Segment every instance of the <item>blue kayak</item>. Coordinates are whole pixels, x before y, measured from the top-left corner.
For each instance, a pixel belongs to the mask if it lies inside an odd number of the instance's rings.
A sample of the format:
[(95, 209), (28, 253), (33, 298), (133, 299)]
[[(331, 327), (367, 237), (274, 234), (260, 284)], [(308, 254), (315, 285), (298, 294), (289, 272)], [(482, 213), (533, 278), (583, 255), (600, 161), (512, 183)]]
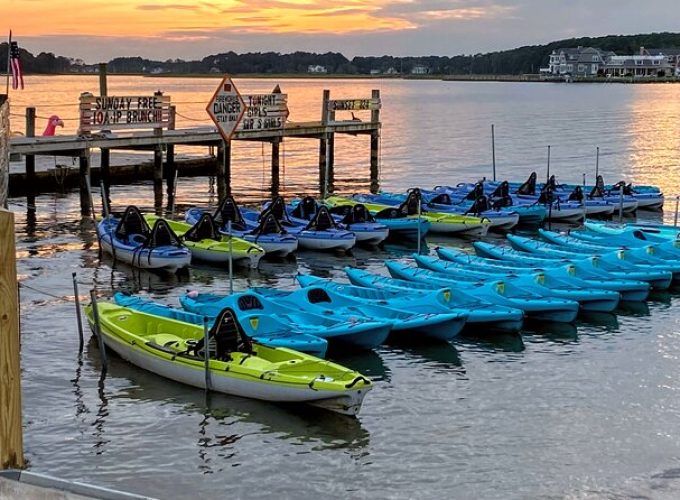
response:
[[(249, 223), (244, 219), (242, 211), (233, 197), (227, 196), (218, 207), (212, 216), (220, 226), (220, 233), (228, 235), (228, 223), (231, 222), (231, 235), (256, 244), (263, 248), (267, 254), (284, 257), (295, 251), (298, 247), (298, 241), (296, 237), (285, 230), (274, 217), (264, 219), (258, 223)], [(189, 208), (185, 214), (185, 221), (193, 226), (198, 222), (205, 211), (199, 208)]]
[(649, 253), (643, 248), (635, 248), (628, 250), (598, 247), (575, 240), (576, 243), (556, 237), (556, 233), (549, 235), (544, 233), (546, 237), (554, 238), (554, 242), (541, 241), (514, 235), (508, 235), (508, 240), (512, 246), (518, 249), (543, 255), (547, 253), (569, 258), (575, 258), (593, 255), (599, 255), (603, 261), (626, 262), (636, 267), (647, 270), (664, 271), (669, 271), (674, 279), (680, 279), (680, 263), (676, 260), (659, 259)]
[(660, 266), (642, 263), (631, 257), (623, 250), (615, 250), (607, 252), (594, 253), (590, 251), (570, 251), (556, 245), (514, 235), (508, 235), (508, 240), (515, 249), (551, 259), (582, 259), (591, 256), (598, 256), (602, 265), (610, 265), (630, 271), (640, 271), (648, 273), (649, 279), (639, 278), (649, 282), (656, 289), (668, 289), (673, 279), (673, 273), (669, 266)]
[(386, 262), (385, 264), (391, 276), (398, 279), (428, 284), (432, 286), (447, 286), (457, 291), (461, 289), (466, 292), (500, 304), (521, 309), (530, 318), (558, 322), (571, 322), (575, 320), (579, 309), (578, 302), (566, 299), (544, 297), (504, 280), (481, 280), (475, 281), (456, 279), (449, 275), (412, 267), (406, 264), (398, 262)]
[(637, 236), (641, 239), (648, 239), (654, 242), (660, 242), (666, 240), (673, 240), (680, 239), (680, 227), (676, 226), (650, 223), (628, 223), (624, 224), (600, 223), (595, 223), (589, 220), (585, 225), (587, 230), (600, 234), (607, 235), (619, 235), (630, 232), (640, 232)]
[(294, 309), (330, 317), (337, 317), (342, 320), (347, 320), (358, 317), (367, 320), (375, 319), (392, 323), (392, 333), (401, 334), (407, 338), (413, 338), (414, 334), (420, 337), (427, 337), (438, 340), (451, 340), (463, 329), (467, 316), (460, 312), (428, 312), (402, 311), (388, 306), (367, 303), (320, 286), (312, 286), (294, 291), (286, 291), (270, 288), (255, 288), (253, 291)]
[(350, 321), (303, 312), (280, 304), (276, 301), (270, 300), (258, 294), (250, 292), (242, 292), (227, 296), (222, 296), (211, 294), (200, 294), (191, 292), (179, 297), (183, 308), (191, 312), (211, 317), (216, 317), (223, 308), (229, 307), (239, 314), (255, 314), (271, 316), (284, 323), (290, 328), (295, 331), (318, 336), (330, 341), (358, 348), (369, 349), (376, 347), (385, 341), (391, 331), (391, 323), (377, 320), (366, 321), (362, 318), (354, 318)]
[[(329, 280), (323, 280), (327, 286), (339, 293), (346, 294), (367, 301), (383, 303), (406, 310), (439, 312), (443, 310), (436, 303), (443, 304), (448, 312), (460, 312), (467, 315), (466, 325), (477, 332), (504, 333), (516, 333), (522, 328), (524, 315), (522, 310), (482, 299), (459, 290), (454, 294), (449, 287), (433, 287), (417, 283), (394, 279), (347, 267), (345, 272), (354, 286), (337, 284)], [(302, 275), (297, 278), (304, 287), (306, 283), (313, 284), (319, 279)]]
[(512, 274), (530, 274), (541, 270), (545, 275), (567, 280), (578, 286), (618, 292), (621, 296), (621, 300), (628, 301), (642, 301), (648, 297), (650, 288), (649, 284), (643, 281), (613, 278), (587, 270), (585, 266), (572, 263), (565, 263), (557, 267), (543, 267), (481, 257), (469, 254), (453, 248), (436, 248), (437, 256), (446, 261), (453, 262), (467, 269), (485, 272), (500, 276)]
[[(543, 297), (553, 297), (573, 300), (579, 303), (582, 310), (586, 311), (611, 312), (617, 307), (621, 297), (618, 292), (609, 290), (596, 289), (578, 284), (571, 280), (540, 271), (536, 271), (529, 274), (506, 274), (505, 281), (511, 282), (524, 289)], [(497, 274), (493, 272), (465, 269), (458, 264), (433, 257), (414, 255), (416, 262), (419, 267), (440, 273), (449, 274), (452, 278), (473, 281), (477, 281), (498, 278)]]
[[(311, 354), (321, 358), (325, 357), (328, 344), (327, 340), (316, 336), (293, 331), (288, 325), (271, 316), (256, 314), (239, 315), (238, 319), (246, 334), (258, 343), (273, 347), (283, 347)], [(192, 324), (202, 325), (204, 316), (175, 308), (136, 296), (128, 295), (117, 291), (112, 298), (118, 305), (150, 314)]]
[[(647, 243), (647, 245), (619, 245), (618, 248), (626, 250), (628, 255), (633, 256), (643, 264), (652, 264), (664, 266), (677, 266), (680, 270), (680, 242), (669, 241), (661, 243)], [(547, 242), (556, 244), (576, 251), (593, 252), (603, 252), (610, 251), (617, 248), (616, 244), (608, 238), (606, 240), (594, 241), (588, 241), (578, 238), (571, 234), (568, 235), (540, 229), (539, 236)]]

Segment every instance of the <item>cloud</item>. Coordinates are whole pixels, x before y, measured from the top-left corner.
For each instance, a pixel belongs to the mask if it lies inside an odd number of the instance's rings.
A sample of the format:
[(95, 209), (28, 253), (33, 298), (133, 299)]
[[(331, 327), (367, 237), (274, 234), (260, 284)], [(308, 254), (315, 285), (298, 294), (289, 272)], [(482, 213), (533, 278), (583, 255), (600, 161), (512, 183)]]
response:
[(201, 9), (201, 6), (196, 5), (176, 4), (144, 4), (136, 6), (137, 10), (149, 11), (164, 10), (189, 10), (193, 11)]

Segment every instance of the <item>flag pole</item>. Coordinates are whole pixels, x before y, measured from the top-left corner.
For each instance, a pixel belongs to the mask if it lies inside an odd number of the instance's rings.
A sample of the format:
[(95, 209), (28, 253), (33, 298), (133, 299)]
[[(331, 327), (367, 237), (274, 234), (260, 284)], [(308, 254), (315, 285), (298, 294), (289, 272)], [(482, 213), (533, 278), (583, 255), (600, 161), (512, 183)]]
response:
[(6, 78), (6, 95), (9, 95), (10, 68), (11, 64), (11, 51), (12, 33), (12, 29), (9, 32), (8, 44), (7, 49), (7, 55)]

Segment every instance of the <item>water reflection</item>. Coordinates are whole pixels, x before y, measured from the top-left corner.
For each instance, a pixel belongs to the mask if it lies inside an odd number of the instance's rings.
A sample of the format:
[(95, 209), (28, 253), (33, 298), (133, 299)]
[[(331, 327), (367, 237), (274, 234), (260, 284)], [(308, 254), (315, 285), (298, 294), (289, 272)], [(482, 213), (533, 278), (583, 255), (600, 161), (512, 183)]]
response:
[(474, 347), (475, 350), (494, 352), (503, 352), (518, 353), (525, 350), (525, 346), (521, 335), (510, 333), (499, 333), (491, 335), (483, 332), (470, 331), (465, 331), (456, 339), (456, 343), (470, 347)]

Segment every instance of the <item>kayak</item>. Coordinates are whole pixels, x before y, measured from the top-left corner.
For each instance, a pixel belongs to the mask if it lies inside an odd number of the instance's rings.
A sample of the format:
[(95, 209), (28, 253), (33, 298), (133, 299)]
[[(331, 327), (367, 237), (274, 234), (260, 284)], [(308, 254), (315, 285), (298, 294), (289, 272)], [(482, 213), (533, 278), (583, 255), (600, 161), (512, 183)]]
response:
[(420, 312), (401, 310), (384, 305), (373, 304), (350, 297), (320, 286), (311, 286), (295, 291), (286, 291), (270, 288), (255, 288), (254, 291), (271, 299), (295, 309), (316, 314), (333, 317), (337, 317), (342, 320), (351, 320), (355, 318), (362, 318), (368, 321), (375, 319), (392, 323), (392, 333), (406, 338), (421, 337), (426, 337), (437, 340), (450, 340), (457, 336), (465, 325), (466, 315), (460, 312)]
[(128, 206), (121, 219), (110, 215), (97, 224), (97, 232), (102, 250), (118, 260), (142, 269), (152, 269), (174, 272), (189, 265), (191, 261), (191, 252), (164, 221), (157, 221), (151, 229), (136, 206)]
[[(427, 201), (427, 197), (423, 195), (423, 210), (428, 211), (446, 213), (457, 215), (485, 218), (489, 220), (489, 230), (509, 230), (518, 224), (520, 219), (519, 213), (511, 209), (494, 209), (484, 195), (473, 203), (467, 203), (459, 205), (448, 203), (435, 203), (431, 201)], [(396, 194), (383, 192), (377, 195), (354, 195), (353, 199), (362, 199), (370, 203), (384, 204), (391, 206), (397, 206), (407, 200), (409, 194)], [(445, 201), (439, 199), (436, 201)]]
[(571, 322), (575, 320), (580, 306), (575, 300), (543, 297), (503, 280), (496, 280), (472, 281), (455, 279), (449, 275), (412, 267), (403, 263), (393, 262), (386, 262), (385, 264), (391, 276), (398, 279), (426, 283), (432, 286), (447, 286), (457, 291), (461, 289), (471, 294), (499, 304), (521, 309), (529, 318), (557, 322)]
[(466, 269), (502, 276), (517, 274), (529, 274), (539, 271), (543, 272), (546, 276), (551, 276), (562, 279), (581, 287), (615, 291), (621, 295), (621, 300), (628, 301), (642, 301), (648, 297), (650, 287), (648, 283), (641, 281), (625, 279), (618, 279), (587, 271), (584, 267), (573, 263), (565, 263), (557, 267), (541, 267), (506, 261), (490, 259), (469, 254), (453, 248), (437, 248), (436, 252), (439, 258), (454, 263)]
[[(273, 347), (282, 347), (307, 353), (321, 358), (325, 357), (328, 344), (326, 340), (317, 336), (296, 332), (283, 323), (270, 316), (254, 314), (250, 314), (237, 317), (246, 334), (256, 342)], [(135, 296), (128, 295), (117, 291), (113, 297), (114, 302), (118, 305), (146, 313), (196, 325), (202, 325), (206, 317)]]
[(632, 233), (637, 238), (644, 239), (648, 239), (653, 242), (660, 242), (666, 240), (673, 240), (680, 239), (680, 227), (676, 226), (656, 224), (630, 223), (621, 225), (619, 224), (615, 225), (610, 223), (597, 223), (590, 221), (585, 223), (586, 230), (606, 235), (622, 235), (628, 233)]
[(277, 222), (289, 233), (294, 235), (298, 240), (300, 248), (321, 251), (347, 251), (356, 245), (356, 235), (352, 232), (338, 227), (334, 219), (326, 207), (321, 207), (311, 221), (294, 221), (288, 216), (285, 203), (281, 197), (276, 197), (263, 212), (247, 209), (242, 209), (243, 216), (247, 223), (253, 227), (272, 214)]
[(670, 286), (672, 279), (672, 273), (665, 271), (643, 269), (629, 263), (618, 260), (605, 260), (599, 255), (588, 256), (581, 254), (568, 258), (550, 253), (538, 254), (521, 251), (508, 247), (503, 247), (483, 242), (474, 242), (473, 246), (477, 255), (517, 263), (542, 267), (555, 267), (570, 263), (591, 273), (605, 277), (636, 280), (647, 282), (653, 289), (666, 289)]
[[(388, 237), (389, 231), (387, 226), (375, 220), (364, 206), (359, 204), (352, 207), (343, 214), (336, 214), (330, 211), (339, 229), (344, 229), (353, 232), (356, 238), (356, 242), (367, 245), (376, 246), (383, 242)], [(296, 203), (286, 206), (287, 215), (292, 222), (302, 224), (307, 224), (316, 217), (320, 207), (324, 205), (319, 205), (313, 197), (307, 196)]]
[[(417, 283), (393, 279), (352, 268), (345, 268), (346, 275), (355, 286), (338, 284), (331, 281), (306, 275), (298, 275), (297, 280), (304, 286), (314, 285), (327, 287), (339, 293), (377, 303), (385, 303), (403, 310), (423, 312), (431, 312), (450, 311), (462, 313), (467, 316), (466, 326), (478, 332), (503, 333), (516, 333), (522, 328), (524, 313), (519, 309), (493, 303), (457, 290), (455, 294), (448, 287), (431, 287)], [(438, 304), (444, 305), (444, 310)]]
[[(415, 217), (409, 217), (395, 210), (390, 213), (373, 214), (366, 208), (364, 204), (356, 203), (357, 204), (343, 203), (333, 204), (337, 197), (330, 197), (323, 202), (329, 207), (329, 211), (334, 215), (340, 215), (345, 216), (355, 211), (357, 207), (363, 207), (371, 216), (375, 221), (387, 227), (388, 231), (388, 236), (393, 236), (402, 239), (416, 240), (425, 236), (429, 231), (431, 227), (431, 223), (424, 219)], [(343, 197), (342, 201), (346, 200)]]
[(234, 263), (245, 263), (254, 269), (258, 267), (259, 262), (265, 252), (262, 247), (237, 237), (224, 236), (219, 233), (210, 214), (204, 213), (195, 225), (191, 225), (187, 223), (169, 220), (149, 214), (143, 215), (148, 224), (154, 224), (158, 220), (164, 220), (191, 252), (193, 259), (213, 264), (225, 264), (229, 263), (230, 254)]
[[(250, 342), (244, 334), (240, 324), (230, 309), (221, 311), (214, 326), (209, 330), (209, 338), (214, 341), (215, 349), (208, 349), (207, 371), (203, 327), (148, 314), (109, 303), (97, 304), (97, 311), (104, 344), (130, 363), (169, 379), (199, 388), (209, 388), (215, 392), (273, 402), (305, 403), (348, 415), (357, 415), (367, 392), (372, 388), (372, 382), (359, 373), (336, 364), (285, 348), (274, 348)], [(90, 304), (86, 309), (89, 324), (95, 329), (93, 309)]]
[(185, 310), (210, 317), (215, 317), (223, 308), (228, 307), (235, 311), (237, 315), (248, 315), (253, 313), (271, 316), (287, 325), (290, 329), (323, 338), (331, 342), (351, 347), (365, 349), (371, 349), (380, 345), (387, 339), (392, 327), (391, 322), (354, 317), (350, 320), (330, 317), (301, 311), (282, 304), (278, 301), (269, 299), (253, 292), (248, 291), (238, 293), (228, 296), (190, 292), (180, 297), (180, 303)]
[[(543, 297), (553, 297), (573, 300), (579, 303), (583, 311), (612, 312), (618, 305), (621, 297), (617, 291), (597, 289), (582, 284), (578, 284), (567, 278), (558, 277), (543, 271), (535, 271), (531, 273), (517, 274), (509, 273), (503, 279), (507, 282), (511, 282), (524, 289)], [(470, 281), (481, 281), (496, 277), (496, 273), (468, 269), (464, 269), (458, 264), (433, 257), (414, 255), (418, 267), (440, 273), (449, 274), (452, 278)]]
[(473, 236), (485, 236), (488, 231), (490, 222), (482, 218), (435, 212), (426, 212), (423, 205), (419, 216), (418, 211), (418, 203), (417, 198), (412, 191), (407, 199), (398, 207), (383, 204), (365, 203), (360, 199), (331, 196), (324, 201), (331, 206), (363, 204), (373, 215), (377, 220), (404, 217), (426, 220), (430, 225), (429, 231), (446, 234), (455, 234)]
[[(215, 220), (222, 234), (229, 236), (229, 222), (231, 222), (231, 235), (242, 238), (263, 248), (267, 254), (276, 256), (285, 257), (298, 249), (298, 239), (284, 230), (274, 217), (264, 219), (258, 224), (248, 224), (244, 218), (241, 209), (232, 196), (226, 196), (212, 215)], [(193, 225), (197, 223), (205, 211), (199, 208), (189, 208), (185, 214), (186, 222)]]

